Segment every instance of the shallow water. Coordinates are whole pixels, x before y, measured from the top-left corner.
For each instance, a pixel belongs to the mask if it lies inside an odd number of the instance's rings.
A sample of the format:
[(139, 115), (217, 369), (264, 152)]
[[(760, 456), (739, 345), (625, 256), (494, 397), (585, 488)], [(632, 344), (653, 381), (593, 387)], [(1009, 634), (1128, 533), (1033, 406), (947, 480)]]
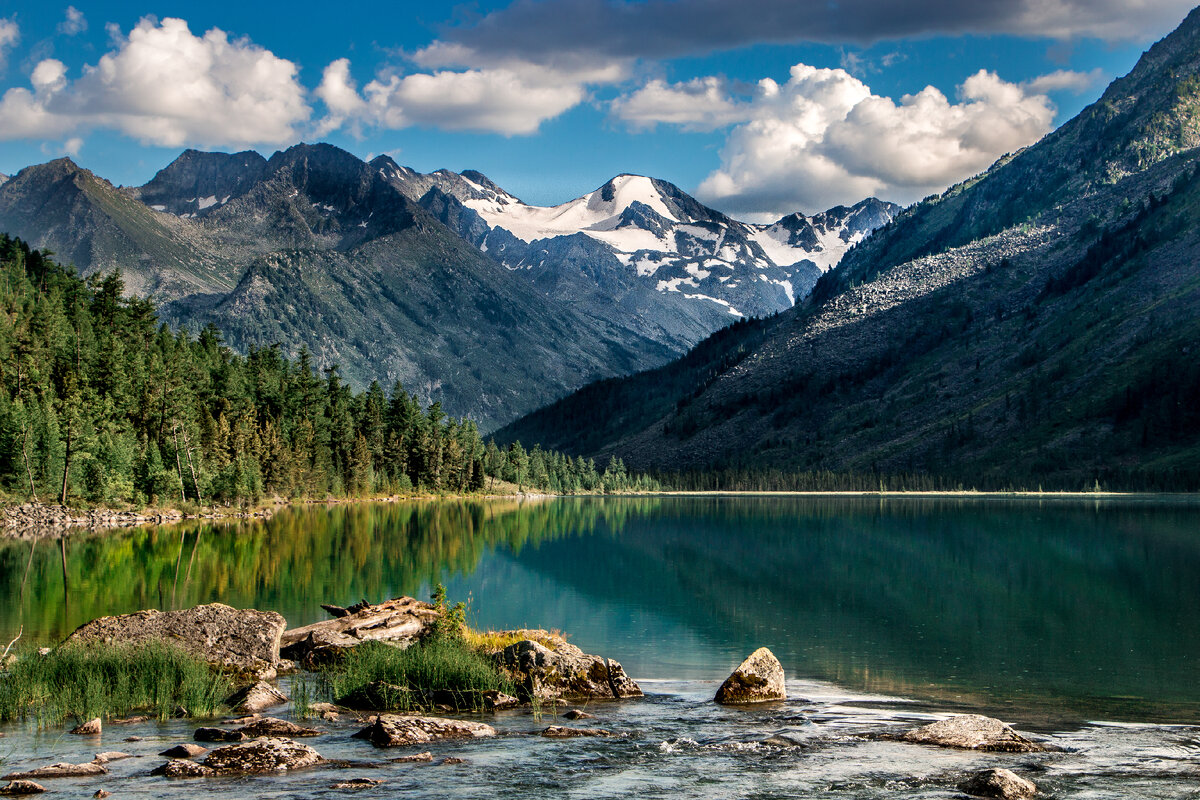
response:
[[(97, 615), (216, 601), (283, 612), (292, 626), (322, 619), (319, 604), (427, 593), (434, 582), (446, 582), (452, 599), (468, 599), (476, 626), (562, 628), (581, 648), (618, 658), (650, 694), (646, 701), (596, 706), (597, 724), (627, 735), (613, 740), (552, 741), (524, 736), (554, 721), (518, 713), (498, 715), (499, 739), (438, 747), (434, 765), (389, 764), (354, 770), (317, 770), (281, 777), (204, 781), (204, 794), (319, 797), (337, 780), (360, 774), (387, 779), (381, 796), (505, 797), (534, 792), (583, 797), (950, 797), (966, 771), (985, 766), (1012, 766), (1058, 797), (1200, 797), (1200, 681), (1200, 508), (1187, 502), (773, 497), (572, 499), (538, 502), (384, 504), (288, 511), (267, 522), (151, 528), (37, 543), (0, 541), (0, 637), (51, 642)], [(88, 760), (98, 750), (127, 749), (142, 757), (114, 763), (106, 781), (55, 781), (52, 788), (118, 786), (123, 795), (157, 796), (165, 784), (146, 775), (168, 744), (190, 737), (193, 725), (173, 722), (130, 731), (110, 727), (98, 746), (55, 731), (10, 727), (0, 745), (5, 767)], [(1051, 738), (1069, 752), (1034, 756), (979, 755), (876, 740), (861, 735), (963, 711), (989, 713)], [(790, 676), (788, 703), (752, 710), (721, 709), (709, 702), (717, 684), (752, 648), (771, 646)], [(348, 737), (356, 726), (346, 721), (312, 743), (328, 758), (373, 761), (390, 755)], [(777, 733), (797, 742), (789, 747), (762, 743)], [(464, 756), (468, 764), (438, 766), (444, 756)], [(132, 733), (147, 739), (127, 746), (119, 740)]]

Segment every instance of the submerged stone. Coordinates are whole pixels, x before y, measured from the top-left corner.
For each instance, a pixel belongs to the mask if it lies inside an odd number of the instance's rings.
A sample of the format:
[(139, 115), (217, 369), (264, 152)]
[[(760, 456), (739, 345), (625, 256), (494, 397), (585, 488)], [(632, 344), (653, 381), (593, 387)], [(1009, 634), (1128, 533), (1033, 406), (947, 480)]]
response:
[(19, 796), (36, 794), (45, 792), (46, 788), (31, 780), (15, 780), (0, 788), (0, 795), (9, 796)]
[(3, 775), (0, 779), (12, 781), (57, 778), (89, 777), (107, 774), (107, 770), (103, 765), (92, 762), (81, 764), (74, 764), (61, 762), (23, 772), (16, 772)]

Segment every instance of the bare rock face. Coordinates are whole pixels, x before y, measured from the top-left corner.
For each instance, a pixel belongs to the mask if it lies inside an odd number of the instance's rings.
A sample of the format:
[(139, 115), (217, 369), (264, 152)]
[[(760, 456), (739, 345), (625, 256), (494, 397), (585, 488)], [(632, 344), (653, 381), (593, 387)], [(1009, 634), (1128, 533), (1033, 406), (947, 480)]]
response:
[(358, 605), (345, 609), (338, 609), (342, 615), (332, 619), (284, 632), (281, 639), (282, 655), (299, 663), (306, 668), (312, 668), (336, 659), (342, 651), (367, 641), (385, 641), (406, 646), (425, 634), (430, 624), (439, 617), (434, 605), (408, 597), (400, 597), (375, 605)]
[(33, 781), (27, 780), (14, 780), (5, 786), (0, 788), (0, 795), (9, 796), (19, 796), (36, 794), (45, 792), (46, 788)]
[(628, 677), (618, 662), (595, 655), (586, 654), (579, 648), (543, 631), (530, 631), (537, 639), (525, 639), (510, 645), (494, 656), (499, 664), (511, 674), (528, 697), (544, 700), (574, 700), (621, 699), (642, 696), (642, 692), (636, 683)]
[(233, 774), (252, 774), (282, 772), (320, 764), (324, 759), (312, 747), (282, 738), (264, 738), (253, 741), (227, 746), (214, 750), (200, 763), (179, 759), (170, 761), (156, 769), (150, 774), (178, 778)]
[(1023, 753), (1044, 751), (1048, 748), (1019, 734), (1002, 721), (979, 715), (959, 715), (908, 731), (900, 737), (904, 741), (956, 748), (985, 751)]
[(236, 692), (225, 700), (225, 704), (237, 713), (248, 714), (258, 713), (272, 707), (287, 703), (289, 698), (276, 688), (263, 681), (259, 681)]
[(3, 775), (0, 779), (14, 781), (56, 778), (89, 777), (107, 774), (107, 770), (103, 765), (92, 762), (83, 764), (57, 763), (24, 772), (16, 772)]
[(1035, 796), (1038, 790), (1035, 784), (1006, 769), (988, 769), (975, 773), (957, 786), (959, 790), (974, 797), (999, 798), (1003, 800), (1018, 800)]
[(492, 737), (496, 735), (496, 730), (489, 725), (471, 721), (429, 717), (380, 715), (370, 725), (356, 733), (354, 737), (368, 740), (377, 747), (391, 747), (421, 744), (438, 740)]
[(723, 704), (746, 704), (782, 700), (786, 699), (784, 671), (781, 664), (769, 649), (762, 647), (751, 654), (724, 682), (718, 690), (714, 701)]
[(101, 617), (80, 627), (67, 638), (67, 642), (100, 642), (118, 644), (141, 644), (157, 641), (175, 644), (187, 652), (231, 672), (267, 679), (273, 678), (279, 658), (280, 638), (286, 626), (286, 620), (277, 613), (235, 609), (223, 604), (215, 603), (184, 610), (167, 612), (148, 610), (117, 616)]

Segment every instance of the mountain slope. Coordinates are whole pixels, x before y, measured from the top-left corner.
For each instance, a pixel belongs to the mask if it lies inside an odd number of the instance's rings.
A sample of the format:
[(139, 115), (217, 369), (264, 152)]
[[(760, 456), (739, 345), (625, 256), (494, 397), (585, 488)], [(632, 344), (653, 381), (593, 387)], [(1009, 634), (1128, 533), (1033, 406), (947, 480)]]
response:
[[(1200, 374), (1191, 355), (1200, 342), (1200, 187), (1195, 177), (1200, 102), (1200, 12), (1193, 12), (1180, 28), (1149, 51), (1130, 75), (1115, 82), (1100, 101), (1042, 141), (975, 178), (907, 211), (852, 252), (816, 286), (812, 300), (772, 320), (752, 324), (702, 345), (685, 360), (628, 380), (599, 383), (514, 424), (499, 434), (597, 456), (620, 455), (632, 465), (683, 468), (743, 465), (862, 472), (932, 472), (987, 486), (1048, 484), (1078, 489), (1097, 480), (1152, 486), (1193, 486), (1200, 481)], [(612, 412), (621, 425), (592, 422)]]
[[(280, 342), (289, 354), (307, 346), (319, 366), (339, 364), (344, 377), (360, 387), (375, 379), (386, 385), (398, 380), (428, 402), (439, 400), (450, 414), (473, 416), (485, 431), (598, 376), (621, 374), (667, 360), (672, 351), (627, 330), (588, 319), (566, 307), (547, 308), (532, 295), (526, 283), (470, 246), (381, 178), (375, 169), (350, 154), (328, 145), (298, 145), (267, 160), (259, 180), (200, 213), (193, 222), (225, 251), (238, 253), (248, 267), (232, 292), (184, 297), (163, 308), (164, 319), (195, 329), (214, 322), (238, 350)], [(196, 193), (195, 185), (185, 182), (178, 193), (185, 200)]]
[(237, 271), (229, 258), (215, 248), (203, 233), (173, 216), (156, 212), (64, 157), (48, 163), (27, 168), (0, 185), (0, 230), (19, 237), (34, 247), (53, 250), (60, 261), (77, 265), (84, 275), (121, 269), (129, 291), (142, 295), (153, 293), (168, 297), (227, 290), (237, 282)]

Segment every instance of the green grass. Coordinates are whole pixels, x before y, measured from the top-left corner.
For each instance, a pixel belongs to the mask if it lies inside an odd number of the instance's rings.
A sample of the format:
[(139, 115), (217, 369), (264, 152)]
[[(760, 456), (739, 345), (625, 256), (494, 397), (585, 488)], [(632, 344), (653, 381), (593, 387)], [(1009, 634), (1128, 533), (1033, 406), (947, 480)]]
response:
[(137, 713), (169, 718), (181, 707), (194, 717), (214, 716), (222, 707), (222, 701), (233, 689), (230, 680), (202, 661), (170, 645), (156, 644), (138, 647), (109, 645), (61, 646), (42, 656), (34, 648), (21, 651), (7, 669), (0, 671), (0, 721), (35, 719), (42, 724), (57, 724), (70, 717), (82, 719), (119, 717)]
[[(313, 676), (314, 684), (301, 687), (299, 692), (293, 686), (293, 695), (300, 694), (306, 698), (335, 701), (378, 681), (401, 688), (397, 691), (384, 692), (382, 710), (408, 711), (432, 708), (435, 704), (448, 704), (460, 709), (481, 710), (483, 706), (480, 692), (494, 690), (515, 695), (515, 686), (492, 661), (460, 637), (438, 637), (403, 649), (380, 643), (368, 642), (349, 650), (343, 659)], [(296, 684), (303, 682), (307, 678), (298, 678)]]

